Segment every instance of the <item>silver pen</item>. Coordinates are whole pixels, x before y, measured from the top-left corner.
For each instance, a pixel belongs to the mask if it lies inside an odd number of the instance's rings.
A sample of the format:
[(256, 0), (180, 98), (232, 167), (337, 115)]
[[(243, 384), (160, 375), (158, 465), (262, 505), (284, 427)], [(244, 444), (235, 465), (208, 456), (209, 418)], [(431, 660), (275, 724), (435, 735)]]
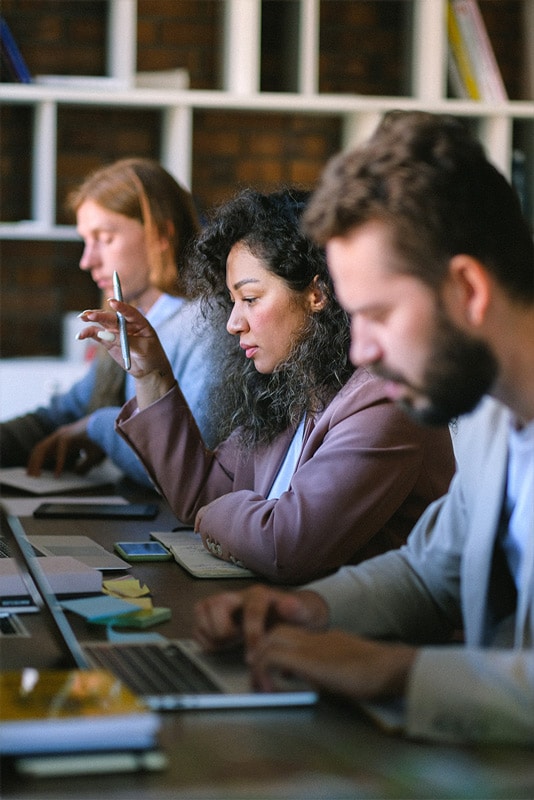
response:
[[(125, 369), (129, 370), (131, 366), (130, 352), (127, 331), (127, 327), (125, 318), (121, 313), (117, 312), (117, 318), (119, 326), (121, 348)], [(123, 301), (122, 291), (119, 276), (116, 270), (113, 274), (113, 283), (115, 299)]]

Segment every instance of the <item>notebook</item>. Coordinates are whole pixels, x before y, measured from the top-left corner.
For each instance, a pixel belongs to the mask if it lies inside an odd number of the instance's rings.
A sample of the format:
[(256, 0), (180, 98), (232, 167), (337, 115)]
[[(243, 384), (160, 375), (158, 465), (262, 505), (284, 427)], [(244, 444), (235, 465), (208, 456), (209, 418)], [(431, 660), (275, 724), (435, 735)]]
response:
[[(9, 543), (23, 571), (31, 576), (41, 598), (43, 620), (63, 657), (63, 666), (87, 669), (100, 667), (110, 670), (155, 710), (236, 708), (310, 705), (317, 701), (316, 691), (300, 682), (281, 677), (276, 691), (258, 692), (252, 689), (247, 668), (241, 658), (236, 652), (206, 656), (194, 642), (185, 639), (124, 642), (78, 642), (65, 613), (53, 593), (39, 563), (39, 559), (35, 557), (19, 519), (6, 514)], [(0, 513), (5, 513), (0, 505)]]
[(160, 542), (171, 551), (175, 561), (196, 578), (240, 578), (255, 577), (253, 572), (237, 564), (222, 560), (213, 555), (206, 550), (199, 536), (192, 528), (183, 528), (168, 531), (159, 531), (151, 532), (151, 538)]
[(0, 484), (16, 488), (35, 495), (52, 495), (64, 492), (77, 492), (84, 490), (113, 485), (120, 478), (120, 473), (114, 465), (106, 461), (101, 465), (95, 467), (88, 473), (83, 475), (66, 471), (57, 478), (51, 470), (42, 470), (41, 475), (37, 477), (29, 476), (26, 471), (26, 467), (8, 467), (0, 468)]

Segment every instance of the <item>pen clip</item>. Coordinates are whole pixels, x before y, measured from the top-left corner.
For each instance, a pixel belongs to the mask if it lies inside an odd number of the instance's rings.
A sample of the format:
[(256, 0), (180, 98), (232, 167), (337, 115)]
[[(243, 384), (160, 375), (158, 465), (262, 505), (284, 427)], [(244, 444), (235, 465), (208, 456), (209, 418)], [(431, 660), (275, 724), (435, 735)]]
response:
[[(121, 348), (125, 370), (129, 370), (131, 367), (131, 362), (129, 345), (127, 333), (127, 327), (125, 318), (120, 312), (116, 312), (119, 326), (120, 340)], [(113, 274), (113, 283), (115, 299), (123, 303), (123, 296), (118, 272), (115, 270)]]

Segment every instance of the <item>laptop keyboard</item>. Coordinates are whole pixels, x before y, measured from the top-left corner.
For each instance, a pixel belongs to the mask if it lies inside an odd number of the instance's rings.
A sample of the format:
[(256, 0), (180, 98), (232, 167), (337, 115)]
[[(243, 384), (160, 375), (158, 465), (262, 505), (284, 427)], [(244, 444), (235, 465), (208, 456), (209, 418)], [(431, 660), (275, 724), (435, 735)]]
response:
[(17, 629), (14, 624), (11, 616), (7, 615), (2, 615), (0, 618), (0, 635), (13, 635), (18, 633)]
[(21, 636), (28, 637), (28, 632), (16, 614), (2, 614), (0, 616), (0, 637), (9, 636), (11, 637), (16, 636)]
[(123, 645), (117, 646), (109, 645), (101, 646), (84, 643), (84, 649), (96, 666), (110, 670), (136, 693), (143, 696), (151, 695), (219, 693), (220, 689), (177, 647), (171, 643), (164, 645), (145, 643), (141, 645)]
[[(8, 544), (4, 538), (0, 537), (0, 558), (9, 558), (13, 556), (11, 552)], [(33, 554), (38, 557), (42, 555), (35, 547), (31, 546)]]
[(0, 538), (0, 558), (6, 558), (10, 557), (10, 552), (9, 547), (6, 541), (2, 538)]

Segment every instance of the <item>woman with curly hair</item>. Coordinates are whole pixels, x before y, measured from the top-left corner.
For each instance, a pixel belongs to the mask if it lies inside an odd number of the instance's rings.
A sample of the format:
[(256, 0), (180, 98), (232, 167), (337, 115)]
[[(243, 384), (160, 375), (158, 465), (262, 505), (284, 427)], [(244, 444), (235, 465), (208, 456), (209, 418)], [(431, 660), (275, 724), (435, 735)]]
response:
[[(300, 231), (300, 222), (309, 194), (292, 188), (266, 195), (248, 189), (220, 208), (198, 238), (184, 273), (216, 318), (222, 310), (227, 314), (227, 331), (239, 339), (239, 349), (230, 356), (217, 404), (221, 443), (213, 450), (206, 448), (152, 326), (130, 305), (110, 300), (113, 312), (120, 311), (127, 319), (136, 397), (124, 406), (117, 421), (118, 430), (135, 451), (177, 516), (199, 533), (205, 546), (217, 557), (240, 564), (273, 581), (298, 584), (401, 544), (426, 505), (446, 491), (455, 467), (448, 429), (427, 429), (408, 419), (387, 397), (382, 380), (351, 366), (349, 359), (349, 320), (335, 299), (324, 252)], [(102, 325), (111, 335), (101, 342), (121, 364), (116, 313), (91, 311), (83, 319)], [(82, 331), (82, 338), (99, 338), (94, 325)]]

